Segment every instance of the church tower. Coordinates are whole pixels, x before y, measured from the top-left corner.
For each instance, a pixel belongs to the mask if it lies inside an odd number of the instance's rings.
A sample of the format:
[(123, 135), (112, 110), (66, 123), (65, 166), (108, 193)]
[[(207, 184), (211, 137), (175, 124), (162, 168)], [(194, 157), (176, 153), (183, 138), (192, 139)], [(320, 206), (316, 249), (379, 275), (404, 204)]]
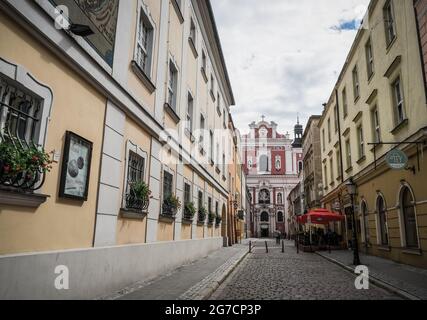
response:
[(297, 123), (294, 128), (294, 142), (292, 143), (292, 147), (297, 148), (302, 148), (302, 141), (303, 131), (303, 127), (299, 122), (299, 115), (297, 118)]

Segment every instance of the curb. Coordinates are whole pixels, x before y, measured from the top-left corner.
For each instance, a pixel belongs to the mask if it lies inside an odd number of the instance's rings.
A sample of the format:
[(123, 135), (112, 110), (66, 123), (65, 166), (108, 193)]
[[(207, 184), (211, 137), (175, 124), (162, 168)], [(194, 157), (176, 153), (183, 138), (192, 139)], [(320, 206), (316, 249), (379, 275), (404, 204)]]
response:
[(243, 254), (230, 266), (220, 275), (211, 281), (211, 284), (204, 289), (200, 295), (197, 300), (208, 300), (212, 295), (219, 287), (225, 280), (236, 268), (244, 259), (248, 254), (249, 252), (247, 251)]
[[(369, 275), (369, 281), (375, 285), (384, 289), (401, 297), (406, 300), (422, 300), (422, 299), (405, 291), (390, 284), (371, 275)], [(355, 275), (354, 270), (353, 268), (348, 266), (337, 260), (330, 257), (324, 255), (320, 253), (316, 252), (317, 255), (341, 267), (347, 271)]]

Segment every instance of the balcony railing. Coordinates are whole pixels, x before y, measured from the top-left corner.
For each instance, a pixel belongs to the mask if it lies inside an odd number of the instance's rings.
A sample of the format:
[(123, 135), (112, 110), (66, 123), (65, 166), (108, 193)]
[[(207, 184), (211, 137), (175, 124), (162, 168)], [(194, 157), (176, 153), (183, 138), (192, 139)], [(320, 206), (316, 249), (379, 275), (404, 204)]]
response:
[(139, 198), (138, 198), (133, 190), (132, 190), (127, 194), (126, 195), (126, 209), (128, 209), (136, 211), (145, 212), (148, 210), (149, 204), (149, 198), (148, 196), (143, 199)]

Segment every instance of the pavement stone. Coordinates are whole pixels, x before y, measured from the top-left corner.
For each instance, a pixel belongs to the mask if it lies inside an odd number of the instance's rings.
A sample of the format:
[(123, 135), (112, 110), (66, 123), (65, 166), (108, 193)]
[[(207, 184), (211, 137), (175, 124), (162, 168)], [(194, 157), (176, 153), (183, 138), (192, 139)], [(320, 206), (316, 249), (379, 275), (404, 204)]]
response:
[(356, 290), (354, 283), (356, 277), (340, 267), (315, 254), (301, 252), (297, 254), (293, 242), (286, 241), (285, 253), (281, 253), (281, 246), (272, 241), (268, 241), (269, 253), (265, 252), (264, 241), (254, 241), (255, 247), (210, 298), (212, 300), (363, 300), (402, 299), (398, 296), (371, 283), (368, 290)]
[[(403, 294), (407, 293), (409, 298), (427, 300), (427, 270), (397, 263), (393, 261), (374, 256), (359, 253), (361, 263), (369, 268), (370, 277), (374, 278), (395, 290)], [(348, 250), (338, 250), (340, 251), (324, 252), (318, 252), (318, 254), (328, 259), (332, 259), (348, 268), (355, 269), (352, 264), (353, 258), (353, 252)]]

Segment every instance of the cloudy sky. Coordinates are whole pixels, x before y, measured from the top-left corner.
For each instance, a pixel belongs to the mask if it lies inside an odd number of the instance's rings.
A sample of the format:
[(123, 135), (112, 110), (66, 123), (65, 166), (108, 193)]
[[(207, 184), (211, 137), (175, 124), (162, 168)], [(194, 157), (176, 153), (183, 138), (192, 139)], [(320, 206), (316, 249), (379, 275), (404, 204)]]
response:
[(237, 105), (232, 108), (233, 119), (236, 125), (243, 133), (247, 132), (249, 122), (261, 120), (262, 113), (266, 116), (266, 120), (278, 123), (280, 132), (292, 132), (298, 112), (304, 126), (310, 114), (321, 114), (322, 104), (328, 100), (367, 7), (370, 0), (211, 0)]

